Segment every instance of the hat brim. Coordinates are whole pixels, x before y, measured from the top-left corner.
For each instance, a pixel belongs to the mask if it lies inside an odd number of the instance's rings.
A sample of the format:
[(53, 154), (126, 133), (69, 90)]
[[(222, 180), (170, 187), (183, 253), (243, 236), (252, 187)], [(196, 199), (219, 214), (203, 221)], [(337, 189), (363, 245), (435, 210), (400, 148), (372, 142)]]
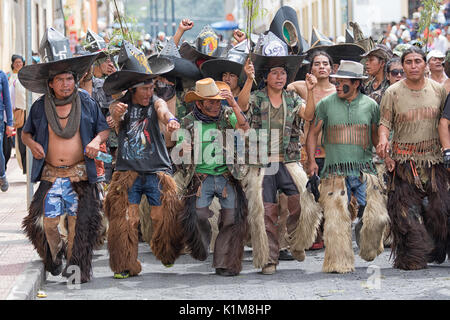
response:
[(137, 84), (150, 80), (160, 75), (166, 74), (171, 71), (174, 67), (173, 63), (170, 59), (158, 57), (149, 62), (150, 69), (154, 72), (150, 74), (127, 70), (123, 70), (117, 71), (106, 78), (103, 88), (107, 95), (112, 95), (129, 89)]
[[(224, 100), (224, 99), (220, 94), (220, 93), (214, 96), (208, 96), (208, 97), (200, 95), (196, 92), (194, 91), (190, 91), (188, 92), (187, 92), (184, 99), (186, 103), (193, 102), (193, 101), (212, 100)], [(230, 88), (225, 82), (219, 81), (215, 81), (215, 83), (219, 90), (230, 90)]]
[(360, 75), (348, 76), (350, 75), (344, 75), (337, 73), (335, 74), (330, 75), (330, 77), (335, 78), (350, 79), (354, 79), (363, 80), (368, 79), (368, 76)]
[(222, 81), (222, 73), (229, 72), (234, 74), (239, 77), (241, 75), (243, 68), (243, 64), (228, 60), (224, 59), (215, 59), (206, 61), (201, 65), (200, 69), (204, 77), (210, 77), (217, 81)]
[(47, 91), (48, 82), (50, 78), (50, 73), (54, 74), (67, 72), (76, 74), (78, 80), (87, 72), (93, 63), (98, 57), (99, 53), (93, 53), (91, 54), (65, 59), (51, 62), (27, 65), (20, 70), (18, 75), (20, 83), (27, 89), (30, 91), (41, 94), (45, 94)]
[(278, 56), (263, 56), (255, 53), (251, 53), (250, 57), (255, 69), (255, 77), (257, 81), (260, 81), (263, 77), (264, 74), (272, 68), (282, 66), (286, 66), (288, 74), (287, 80), (287, 84), (291, 83), (294, 80), (297, 73), (302, 64), (303, 61), (306, 56), (305, 54), (300, 55)]
[(194, 63), (195, 64), (197, 60), (201, 59), (207, 61), (207, 60), (216, 59), (220, 57), (224, 52), (225, 48), (223, 47), (218, 47), (216, 51), (214, 56), (210, 56), (202, 53), (199, 51), (194, 47), (185, 41), (181, 46), (179, 50), (179, 52), (182, 58), (186, 59)]
[(357, 44), (351, 43), (344, 43), (340, 44), (336, 44), (325, 49), (325, 52), (329, 54), (333, 60), (333, 63), (339, 64), (341, 60), (348, 60), (358, 62), (361, 60), (361, 55), (364, 54), (365, 50)]
[(173, 56), (161, 55), (153, 55), (148, 58), (149, 63), (158, 57), (166, 58), (172, 61), (174, 65), (173, 69), (165, 74), (161, 74), (162, 76), (165, 75), (178, 78), (185, 79), (195, 80), (196, 81), (202, 78), (202, 74), (196, 65), (192, 62), (186, 59)]

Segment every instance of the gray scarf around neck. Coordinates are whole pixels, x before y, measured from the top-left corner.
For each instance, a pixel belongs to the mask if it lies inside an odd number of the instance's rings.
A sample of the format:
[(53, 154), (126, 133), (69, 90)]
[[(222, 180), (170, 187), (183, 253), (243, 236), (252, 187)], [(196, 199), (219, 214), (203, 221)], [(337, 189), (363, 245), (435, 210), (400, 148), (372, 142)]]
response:
[[(57, 99), (50, 91), (50, 88), (45, 96), (45, 113), (49, 124), (52, 130), (60, 137), (65, 139), (69, 139), (73, 137), (79, 129), (81, 118), (81, 103), (77, 88), (76, 86), (72, 95), (62, 100)], [(70, 104), (68, 103), (72, 103), (72, 107), (68, 117), (67, 125), (63, 129), (61, 126), (58, 115), (56, 111), (56, 106), (60, 106)]]

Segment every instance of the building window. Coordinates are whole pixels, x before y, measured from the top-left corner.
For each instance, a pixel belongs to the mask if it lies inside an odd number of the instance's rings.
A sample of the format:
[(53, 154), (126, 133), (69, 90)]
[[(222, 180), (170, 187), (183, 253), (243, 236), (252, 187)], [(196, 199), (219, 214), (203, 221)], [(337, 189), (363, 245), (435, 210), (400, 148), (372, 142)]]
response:
[(329, 0), (322, 0), (322, 14), (323, 28), (323, 32), (326, 36), (330, 36), (330, 25), (329, 6)]
[(317, 3), (316, 1), (312, 3), (312, 26), (316, 27), (316, 29), (319, 25), (318, 16), (318, 1)]

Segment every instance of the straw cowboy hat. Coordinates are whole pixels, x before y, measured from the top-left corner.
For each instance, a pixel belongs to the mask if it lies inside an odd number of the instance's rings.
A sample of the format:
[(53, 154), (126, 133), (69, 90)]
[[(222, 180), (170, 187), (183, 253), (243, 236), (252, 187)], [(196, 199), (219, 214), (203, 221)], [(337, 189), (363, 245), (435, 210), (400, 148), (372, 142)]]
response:
[(197, 81), (195, 87), (195, 91), (190, 91), (186, 93), (185, 98), (185, 102), (189, 102), (205, 100), (223, 100), (224, 98), (220, 95), (220, 91), (224, 89), (230, 91), (230, 87), (224, 82), (220, 81), (215, 81), (211, 78), (206, 78)]
[(368, 77), (364, 75), (364, 67), (361, 63), (353, 61), (343, 60), (342, 60), (338, 70), (335, 74), (329, 76), (332, 77), (336, 78), (355, 79), (367, 79)]

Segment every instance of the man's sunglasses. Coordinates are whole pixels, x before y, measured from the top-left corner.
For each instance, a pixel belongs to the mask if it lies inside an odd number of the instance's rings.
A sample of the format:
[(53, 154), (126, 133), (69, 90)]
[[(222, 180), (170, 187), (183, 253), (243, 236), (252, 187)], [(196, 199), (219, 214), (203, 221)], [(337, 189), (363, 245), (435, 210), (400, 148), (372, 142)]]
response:
[(390, 71), (391, 76), (395, 76), (393, 77), (400, 75), (404, 75), (404, 71), (400, 69), (394, 69)]

